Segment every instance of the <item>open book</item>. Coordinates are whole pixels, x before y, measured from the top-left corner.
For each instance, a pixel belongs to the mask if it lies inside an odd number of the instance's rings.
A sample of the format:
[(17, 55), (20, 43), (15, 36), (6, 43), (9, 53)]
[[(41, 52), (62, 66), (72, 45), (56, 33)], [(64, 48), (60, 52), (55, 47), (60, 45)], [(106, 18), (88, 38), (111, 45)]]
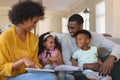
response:
[(30, 68), (26, 68), (24, 69), (28, 72), (49, 72), (62, 71), (80, 71), (79, 67), (68, 65), (60, 65), (56, 66), (54, 70), (48, 69), (40, 69)]
[(30, 68), (25, 68), (26, 71), (31, 73), (40, 72), (55, 72), (55, 70), (46, 69), (42, 69)]
[(80, 71), (79, 67), (70, 65), (59, 65), (57, 66), (56, 66), (54, 70), (57, 71)]

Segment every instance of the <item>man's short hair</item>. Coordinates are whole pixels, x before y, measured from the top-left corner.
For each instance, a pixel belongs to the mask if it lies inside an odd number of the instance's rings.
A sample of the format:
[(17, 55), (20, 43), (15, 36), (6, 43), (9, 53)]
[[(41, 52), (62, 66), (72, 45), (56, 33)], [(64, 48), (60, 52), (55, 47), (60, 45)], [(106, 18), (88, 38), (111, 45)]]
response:
[(84, 22), (83, 17), (81, 15), (77, 14), (74, 14), (71, 16), (70, 17), (68, 20), (68, 22), (75, 21), (78, 23), (83, 24)]

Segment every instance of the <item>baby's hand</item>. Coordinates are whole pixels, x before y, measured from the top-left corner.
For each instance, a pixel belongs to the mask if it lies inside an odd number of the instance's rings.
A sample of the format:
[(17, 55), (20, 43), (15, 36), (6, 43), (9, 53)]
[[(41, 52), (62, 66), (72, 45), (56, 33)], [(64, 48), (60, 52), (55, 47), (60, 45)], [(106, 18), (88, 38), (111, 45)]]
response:
[(74, 66), (78, 66), (78, 62), (74, 59), (71, 59), (72, 65)]

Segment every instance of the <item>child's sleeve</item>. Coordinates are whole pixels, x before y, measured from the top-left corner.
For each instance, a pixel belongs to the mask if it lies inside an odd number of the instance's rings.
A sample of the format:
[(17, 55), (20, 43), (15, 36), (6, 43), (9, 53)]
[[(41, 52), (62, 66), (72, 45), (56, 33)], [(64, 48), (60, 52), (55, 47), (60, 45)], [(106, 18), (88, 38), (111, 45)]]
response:
[(74, 52), (72, 56), (73, 59), (78, 59), (78, 57), (77, 52)]

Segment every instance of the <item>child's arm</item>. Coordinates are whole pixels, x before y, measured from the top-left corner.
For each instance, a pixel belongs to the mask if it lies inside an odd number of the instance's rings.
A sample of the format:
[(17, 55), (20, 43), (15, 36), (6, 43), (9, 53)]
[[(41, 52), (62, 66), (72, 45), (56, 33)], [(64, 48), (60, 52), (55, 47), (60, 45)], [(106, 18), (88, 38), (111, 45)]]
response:
[(59, 65), (62, 64), (64, 64), (62, 56), (62, 54), (58, 49), (58, 53), (57, 60), (56, 60)]
[(78, 61), (77, 63), (76, 59), (72, 58), (71, 61), (73, 66), (78, 66)]
[(60, 51), (58, 49), (58, 56), (56, 57), (50, 57), (47, 59), (51, 62), (57, 62), (60, 66), (60, 64), (64, 64), (62, 56)]
[(47, 64), (51, 64), (51, 63), (47, 58), (47, 60), (44, 64), (42, 61), (42, 55), (39, 55), (39, 62), (42, 63), (43, 66)]

